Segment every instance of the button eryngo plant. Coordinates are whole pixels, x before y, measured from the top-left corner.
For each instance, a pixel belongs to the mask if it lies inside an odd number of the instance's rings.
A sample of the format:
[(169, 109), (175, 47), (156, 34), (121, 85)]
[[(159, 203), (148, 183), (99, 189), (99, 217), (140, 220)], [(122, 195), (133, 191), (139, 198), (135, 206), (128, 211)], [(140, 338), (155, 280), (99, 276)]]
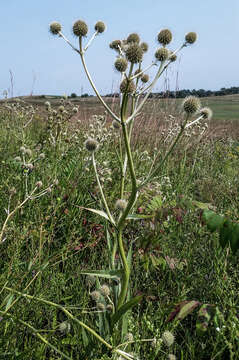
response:
[[(102, 209), (86, 209), (101, 216), (107, 222), (105, 226), (109, 255), (109, 265), (107, 269), (86, 271), (82, 272), (83, 274), (95, 276), (97, 280), (95, 289), (90, 295), (96, 302), (101, 318), (100, 323), (108, 324), (103, 328), (99, 328), (100, 335), (91, 330), (87, 329), (102, 342), (111, 350), (125, 359), (135, 359), (136, 357), (126, 352), (127, 347), (118, 343), (124, 342), (127, 332), (127, 311), (140, 302), (142, 296), (131, 297), (130, 285), (132, 246), (127, 247), (123, 237), (128, 221), (143, 218), (141, 214), (135, 214), (135, 209), (139, 192), (157, 178), (162, 171), (165, 163), (179, 141), (188, 128), (211, 117), (211, 110), (207, 108), (202, 108), (199, 99), (190, 96), (183, 101), (182, 108), (182, 121), (170, 142), (165, 154), (157, 161), (159, 157), (155, 156), (155, 160), (148, 173), (138, 181), (136, 175), (134, 157), (131, 145), (132, 129), (143, 107), (157, 82), (165, 71), (176, 59), (179, 52), (196, 41), (197, 35), (193, 31), (186, 34), (182, 45), (174, 51), (167, 48), (173, 39), (172, 32), (168, 29), (162, 29), (157, 35), (158, 47), (154, 51), (154, 57), (151, 64), (144, 66), (144, 55), (148, 48), (148, 43), (142, 42), (138, 33), (131, 33), (124, 39), (113, 40), (109, 45), (115, 53), (114, 67), (120, 74), (120, 109), (118, 113), (108, 106), (99, 92), (88, 70), (85, 58), (85, 54), (89, 47), (96, 38), (105, 31), (106, 27), (101, 20), (95, 24), (93, 33), (88, 42), (86, 37), (89, 33), (88, 25), (82, 20), (77, 20), (73, 25), (73, 32), (79, 44), (75, 45), (68, 40), (62, 31), (61, 25), (55, 21), (50, 26), (50, 31), (53, 35), (57, 35), (65, 41), (80, 57), (83, 68), (90, 83), (95, 93), (105, 110), (111, 118), (113, 127), (121, 132), (122, 140), (119, 144), (120, 148), (117, 153), (119, 164), (120, 177), (118, 185), (119, 189), (117, 198), (113, 202), (108, 200), (99, 173), (99, 165), (97, 165), (97, 156), (100, 151), (101, 146), (96, 139), (89, 137), (85, 142), (85, 147), (90, 154), (102, 202)], [(162, 340), (170, 346), (175, 339), (170, 332), (165, 332)], [(110, 288), (105, 284), (100, 284), (101, 277), (113, 281)], [(147, 70), (155, 68), (154, 76), (149, 77)], [(119, 255), (120, 263), (116, 261), (116, 255)], [(128, 186), (126, 192), (126, 181), (130, 186), (130, 192)], [(105, 299), (110, 299), (110, 303), (105, 302)], [(111, 311), (107, 312), (109, 305)]]

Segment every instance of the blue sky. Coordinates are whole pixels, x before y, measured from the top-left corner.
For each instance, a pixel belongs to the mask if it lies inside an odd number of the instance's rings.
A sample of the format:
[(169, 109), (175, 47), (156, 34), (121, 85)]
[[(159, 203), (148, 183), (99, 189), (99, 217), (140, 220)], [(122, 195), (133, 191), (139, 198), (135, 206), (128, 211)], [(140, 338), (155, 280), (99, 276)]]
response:
[[(91, 33), (93, 33), (95, 21), (102, 20), (107, 24), (107, 31), (96, 39), (86, 54), (86, 61), (97, 86), (102, 94), (111, 92), (112, 86), (115, 91), (119, 83), (119, 76), (114, 70), (115, 52), (109, 48), (109, 43), (116, 38), (122, 39), (132, 32), (138, 32), (142, 40), (148, 42), (150, 48), (145, 59), (145, 66), (151, 63), (158, 45), (156, 41), (157, 34), (161, 28), (169, 28), (173, 34), (173, 41), (170, 45), (170, 49), (174, 49), (182, 44), (186, 32), (195, 31), (198, 35), (198, 41), (193, 45), (184, 49), (179, 58), (171, 67), (167, 74), (169, 79), (171, 90), (175, 90), (177, 73), (179, 88), (197, 89), (201, 88), (215, 90), (224, 87), (239, 86), (239, 48), (238, 44), (239, 34), (239, 0), (172, 0), (168, 1), (154, 0), (123, 0), (119, 1), (109, 0), (92, 1), (72, 0), (43, 0), (39, 1), (27, 0), (1, 0), (0, 21), (0, 42), (1, 46), (0, 69), (0, 97), (2, 97), (2, 92), (10, 87), (10, 77), (9, 70), (11, 70), (14, 78), (14, 96), (27, 95), (33, 91), (34, 94), (64, 94), (92, 92), (81, 66), (80, 57), (70, 49), (62, 39), (53, 36), (48, 32), (50, 22), (57, 20), (62, 24), (64, 34), (76, 44), (76, 40), (72, 35), (72, 24), (80, 18), (87, 22)], [(164, 89), (163, 77), (156, 86), (156, 90), (160, 91)]]

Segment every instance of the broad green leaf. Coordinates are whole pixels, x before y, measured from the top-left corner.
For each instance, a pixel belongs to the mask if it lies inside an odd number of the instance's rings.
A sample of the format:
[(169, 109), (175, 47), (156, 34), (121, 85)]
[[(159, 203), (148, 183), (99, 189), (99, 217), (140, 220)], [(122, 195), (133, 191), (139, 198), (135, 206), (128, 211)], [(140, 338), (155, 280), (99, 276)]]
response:
[(192, 201), (192, 205), (193, 205), (200, 209), (204, 210), (208, 210), (211, 205), (210, 203), (204, 203), (194, 200)]
[(229, 220), (227, 218), (224, 223), (220, 230), (219, 237), (219, 241), (222, 248), (224, 249), (229, 242), (232, 236), (233, 223)]
[(105, 278), (112, 279), (117, 279), (121, 277), (123, 273), (123, 271), (121, 270), (89, 270), (85, 271), (81, 271), (80, 274), (87, 275), (88, 275)]
[(143, 296), (144, 295), (140, 295), (133, 298), (129, 301), (120, 307), (116, 312), (111, 318), (111, 324), (112, 328), (121, 318), (124, 314), (134, 306), (136, 305), (142, 300)]
[(234, 224), (234, 226), (232, 228), (230, 241), (230, 245), (232, 250), (232, 253), (235, 254), (239, 248), (239, 224)]
[(225, 221), (225, 218), (222, 216), (218, 215), (214, 212), (210, 210), (204, 210), (203, 215), (203, 221), (204, 219), (207, 225), (207, 226), (211, 232), (214, 232), (215, 230), (219, 230), (222, 226)]
[(86, 210), (97, 214), (106, 219), (110, 222), (110, 220), (108, 216), (104, 211), (91, 208), (81, 207), (81, 208)]
[(200, 303), (197, 301), (191, 300), (193, 301), (188, 301), (181, 306), (183, 307), (180, 307), (180, 311), (178, 313), (175, 318), (175, 320), (181, 320), (183, 319), (195, 309)]
[(126, 219), (127, 220), (137, 220), (148, 219), (153, 218), (153, 215), (149, 215), (137, 214), (129, 214)]
[(215, 313), (215, 307), (210, 304), (203, 304), (200, 308), (198, 313), (198, 317), (196, 323), (196, 328), (198, 333), (201, 334), (206, 332), (213, 313)]

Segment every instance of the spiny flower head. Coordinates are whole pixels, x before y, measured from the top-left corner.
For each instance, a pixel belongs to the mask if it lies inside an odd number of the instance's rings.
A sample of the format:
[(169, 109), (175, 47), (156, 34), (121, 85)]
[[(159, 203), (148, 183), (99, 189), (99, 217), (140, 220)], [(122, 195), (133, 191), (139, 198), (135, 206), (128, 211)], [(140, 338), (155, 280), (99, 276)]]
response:
[(140, 45), (141, 49), (142, 47), (143, 52), (147, 52), (148, 50), (148, 44), (146, 42), (142, 42)]
[(95, 302), (96, 300), (96, 302), (100, 299), (101, 295), (99, 291), (95, 290), (96, 291), (91, 292), (90, 295)]
[(127, 201), (123, 199), (118, 199), (116, 202), (115, 207), (120, 210), (124, 210), (127, 206)]
[(106, 27), (104, 23), (105, 22), (99, 21), (95, 24), (95, 30), (99, 33), (103, 33), (105, 31)]
[(55, 21), (51, 23), (50, 26), (50, 32), (54, 35), (60, 34), (58, 33), (61, 32), (61, 24), (58, 22)]
[(110, 289), (107, 284), (105, 284), (101, 286), (100, 289), (100, 293), (105, 297), (109, 296), (110, 294)]
[(189, 115), (193, 114), (199, 111), (201, 105), (200, 101), (197, 97), (191, 96), (189, 96), (185, 98), (183, 102), (183, 108), (185, 112)]
[(86, 36), (87, 32), (88, 32), (88, 28), (87, 24), (83, 21), (81, 20), (76, 21), (73, 25), (73, 31), (74, 35), (78, 37), (85, 36)]
[(98, 148), (98, 144), (97, 140), (96, 140), (92, 138), (88, 138), (85, 142), (85, 147), (89, 152), (93, 152)]
[(127, 38), (127, 44), (134, 43), (135, 43), (139, 44), (140, 40), (140, 38), (138, 34), (136, 33), (131, 33)]
[(97, 307), (100, 311), (104, 311), (105, 309), (105, 304), (100, 302), (98, 304), (97, 302)]
[(143, 55), (143, 51), (141, 47), (136, 43), (132, 43), (126, 50), (125, 55), (126, 53), (126, 57), (128, 60), (129, 61), (134, 64), (139, 62), (142, 61)]
[(110, 48), (115, 50), (119, 51), (119, 46), (120, 48), (122, 44), (121, 40), (115, 40), (113, 41), (109, 44)]
[(175, 339), (173, 334), (169, 331), (165, 331), (162, 335), (162, 339), (165, 345), (169, 347), (173, 344)]
[(190, 32), (185, 35), (185, 39), (186, 43), (191, 44), (193, 44), (197, 39), (197, 34), (194, 32)]
[(205, 119), (210, 120), (212, 117), (213, 113), (211, 109), (207, 107), (205, 107), (199, 110), (201, 111), (199, 112), (202, 117), (203, 115), (203, 119)]
[(128, 92), (126, 93), (131, 93), (135, 91), (136, 89), (135, 85), (133, 81), (128, 82), (127, 79), (125, 79), (121, 82), (120, 87), (120, 92), (123, 93)]
[(147, 83), (149, 80), (149, 75), (148, 74), (144, 74), (141, 76), (141, 80), (143, 83)]
[(164, 46), (169, 44), (172, 40), (172, 34), (170, 30), (168, 29), (163, 29), (159, 32), (158, 37), (158, 42), (163, 45), (164, 45)]
[(175, 55), (172, 51), (170, 51), (169, 60), (172, 62), (176, 61), (177, 57), (176, 53)]
[(123, 72), (127, 69), (128, 63), (126, 59), (122, 57), (118, 58), (117, 58), (114, 64), (114, 65), (117, 71), (118, 70), (119, 72)]
[(160, 61), (164, 61), (168, 59), (169, 55), (169, 53), (168, 49), (167, 49), (163, 47), (161, 48), (160, 48), (156, 51), (155, 55), (156, 59)]

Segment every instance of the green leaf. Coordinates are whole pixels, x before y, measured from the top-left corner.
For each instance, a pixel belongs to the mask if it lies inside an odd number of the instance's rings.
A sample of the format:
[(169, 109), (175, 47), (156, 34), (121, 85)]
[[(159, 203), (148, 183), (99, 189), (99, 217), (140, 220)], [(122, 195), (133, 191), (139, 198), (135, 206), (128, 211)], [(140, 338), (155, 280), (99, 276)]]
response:
[(207, 225), (207, 226), (211, 232), (214, 232), (215, 230), (219, 230), (222, 226), (225, 221), (225, 218), (222, 216), (218, 215), (214, 212), (210, 210), (204, 210), (203, 215), (203, 221), (204, 219)]
[(230, 244), (232, 251), (233, 254), (235, 254), (239, 248), (239, 224), (234, 224), (234, 226), (232, 228), (231, 233)]
[(226, 219), (223, 225), (220, 230), (219, 237), (219, 242), (222, 248), (224, 249), (229, 242), (232, 236), (233, 223), (230, 220)]
[(189, 314), (197, 307), (198, 307), (200, 303), (197, 301), (191, 300), (193, 301), (187, 301), (186, 303), (184, 302), (180, 308), (180, 310), (177, 315), (176, 314), (175, 320), (181, 320), (183, 319)]
[(91, 208), (81, 207), (81, 208), (86, 210), (97, 214), (106, 219), (110, 222), (111, 222), (108, 216), (104, 211)]
[(208, 328), (208, 326), (212, 316), (215, 312), (215, 308), (213, 305), (209, 304), (203, 304), (200, 308), (198, 313), (198, 317), (196, 323), (196, 329), (199, 334), (202, 334), (206, 332)]
[(111, 325), (112, 329), (113, 327), (121, 318), (124, 314), (134, 306), (136, 305), (142, 300), (143, 296), (144, 295), (140, 295), (133, 298), (129, 301), (120, 307), (111, 318)]
[(81, 332), (82, 330), (82, 336), (83, 344), (86, 349), (87, 345), (88, 347), (89, 341), (88, 337), (85, 330), (82, 326)]
[(8, 296), (8, 300), (5, 308), (5, 312), (7, 312), (11, 305), (14, 298), (14, 294), (12, 294)]
[(89, 270), (85, 271), (81, 271), (80, 274), (88, 275), (105, 278), (112, 279), (116, 279), (121, 278), (122, 274), (123, 276), (123, 271), (121, 270)]
[(153, 218), (153, 215), (149, 215), (137, 214), (129, 214), (126, 219), (127, 220), (135, 220), (148, 219)]

